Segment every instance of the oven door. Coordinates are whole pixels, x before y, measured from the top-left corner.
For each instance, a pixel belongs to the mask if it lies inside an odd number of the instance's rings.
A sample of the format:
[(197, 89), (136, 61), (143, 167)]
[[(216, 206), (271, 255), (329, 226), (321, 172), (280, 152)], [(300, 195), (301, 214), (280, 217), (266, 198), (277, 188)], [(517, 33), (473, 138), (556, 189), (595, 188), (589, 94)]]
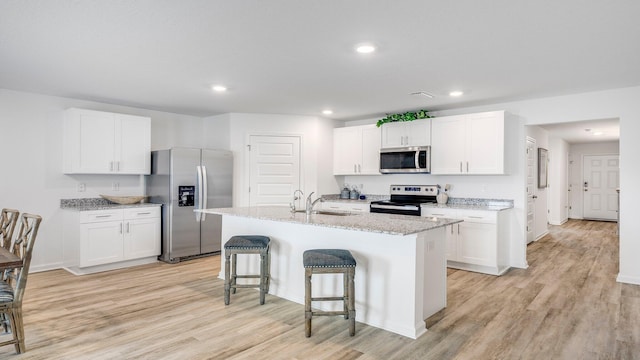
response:
[(430, 173), (430, 164), (431, 154), (430, 147), (414, 147), (402, 148), (382, 149), (380, 155), (380, 173)]

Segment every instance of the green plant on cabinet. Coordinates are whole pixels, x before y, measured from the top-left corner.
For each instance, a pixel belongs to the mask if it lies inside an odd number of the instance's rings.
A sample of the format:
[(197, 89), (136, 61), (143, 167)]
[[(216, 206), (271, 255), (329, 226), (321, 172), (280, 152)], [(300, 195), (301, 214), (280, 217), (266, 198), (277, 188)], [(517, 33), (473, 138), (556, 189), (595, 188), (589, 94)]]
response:
[(389, 114), (384, 118), (377, 121), (376, 126), (379, 127), (385, 123), (392, 122), (411, 121), (419, 119), (424, 119), (433, 117), (426, 110), (419, 110), (415, 112), (409, 112), (394, 114)]

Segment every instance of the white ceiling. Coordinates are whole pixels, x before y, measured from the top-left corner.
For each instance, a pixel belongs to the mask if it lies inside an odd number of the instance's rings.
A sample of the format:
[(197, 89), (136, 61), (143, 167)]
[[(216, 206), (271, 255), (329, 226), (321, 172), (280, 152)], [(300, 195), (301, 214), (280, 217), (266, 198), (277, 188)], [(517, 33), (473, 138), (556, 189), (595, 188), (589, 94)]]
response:
[[(334, 109), (333, 119), (352, 120), (417, 109), (439, 110), (499, 102), (640, 85), (640, 27), (638, 23), (640, 1), (592, 1), (574, 0), (552, 1), (402, 0), (390, 1), (350, 0), (301, 1), (297, 0), (174, 0), (154, 1), (0, 0), (0, 88), (24, 91), (201, 116), (233, 112), (279, 113), (321, 116), (321, 109)], [(367, 57), (353, 52), (355, 44), (366, 41), (374, 42), (379, 50)], [(211, 84), (224, 83), (230, 90), (224, 94), (213, 94)], [(453, 89), (465, 91), (464, 97), (450, 98), (447, 94)], [(418, 90), (432, 93), (436, 98), (407, 95)]]
[(613, 141), (619, 140), (620, 130), (619, 119), (602, 119), (576, 122), (544, 125), (541, 127), (548, 131), (550, 136), (560, 138), (566, 140), (569, 144), (582, 143)]

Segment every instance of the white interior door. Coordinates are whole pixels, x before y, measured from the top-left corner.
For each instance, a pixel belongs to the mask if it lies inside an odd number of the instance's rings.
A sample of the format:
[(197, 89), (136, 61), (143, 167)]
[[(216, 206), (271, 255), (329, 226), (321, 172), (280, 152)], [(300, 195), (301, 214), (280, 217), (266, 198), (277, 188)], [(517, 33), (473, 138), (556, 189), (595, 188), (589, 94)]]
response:
[(288, 205), (291, 201), (294, 191), (300, 188), (300, 136), (265, 136), (251, 135), (249, 149), (250, 166), (249, 173), (250, 184), (249, 191), (249, 200), (250, 206), (280, 205)]
[(619, 185), (619, 155), (585, 155), (583, 159), (583, 218), (588, 219), (613, 220), (617, 220), (618, 202), (616, 189)]
[(527, 200), (527, 226), (526, 228), (527, 234), (526, 238), (527, 244), (535, 240), (535, 236), (534, 232), (535, 226), (535, 201), (536, 197), (535, 192), (536, 181), (535, 146), (536, 142), (534, 138), (527, 137), (526, 162), (526, 168), (527, 174), (526, 178)]

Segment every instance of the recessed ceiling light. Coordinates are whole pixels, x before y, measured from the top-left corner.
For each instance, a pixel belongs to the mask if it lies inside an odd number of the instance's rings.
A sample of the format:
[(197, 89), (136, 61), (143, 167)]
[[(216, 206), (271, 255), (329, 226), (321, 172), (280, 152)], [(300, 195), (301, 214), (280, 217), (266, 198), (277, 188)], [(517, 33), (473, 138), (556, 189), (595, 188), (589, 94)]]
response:
[(374, 45), (370, 44), (361, 44), (356, 47), (356, 50), (358, 53), (367, 54), (374, 52), (376, 49), (376, 48)]
[(225, 86), (219, 85), (213, 85), (211, 89), (217, 92), (223, 92), (227, 91), (227, 88)]
[(458, 97), (464, 94), (462, 91), (452, 91), (448, 94), (452, 97)]
[(328, 109), (324, 110), (321, 112), (325, 115), (329, 115), (333, 114), (333, 111)]

